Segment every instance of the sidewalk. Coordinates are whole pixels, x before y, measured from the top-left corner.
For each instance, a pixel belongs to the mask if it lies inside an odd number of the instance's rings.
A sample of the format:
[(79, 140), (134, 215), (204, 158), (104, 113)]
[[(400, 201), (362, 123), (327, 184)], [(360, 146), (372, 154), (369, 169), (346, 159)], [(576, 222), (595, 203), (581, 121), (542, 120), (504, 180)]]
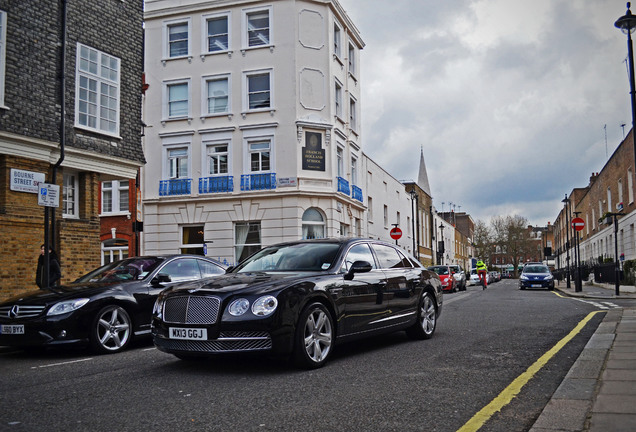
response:
[[(597, 329), (529, 432), (632, 432), (636, 431), (636, 307), (610, 309)], [(618, 299), (636, 299), (636, 287), (619, 286), (619, 296), (615, 296), (615, 286), (583, 285), (582, 292), (575, 292), (574, 283), (568, 289), (562, 281), (560, 286), (555, 286), (557, 290), (568, 296), (599, 300)]]

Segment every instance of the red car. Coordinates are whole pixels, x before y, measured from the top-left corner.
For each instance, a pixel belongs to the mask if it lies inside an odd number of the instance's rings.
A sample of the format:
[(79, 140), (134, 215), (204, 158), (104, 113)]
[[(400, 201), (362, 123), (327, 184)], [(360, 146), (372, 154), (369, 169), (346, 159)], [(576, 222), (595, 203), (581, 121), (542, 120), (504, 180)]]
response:
[(453, 272), (451, 267), (446, 265), (439, 265), (428, 267), (428, 270), (435, 272), (439, 277), (441, 281), (443, 291), (452, 292), (456, 292), (457, 288), (455, 285), (455, 281), (453, 276)]

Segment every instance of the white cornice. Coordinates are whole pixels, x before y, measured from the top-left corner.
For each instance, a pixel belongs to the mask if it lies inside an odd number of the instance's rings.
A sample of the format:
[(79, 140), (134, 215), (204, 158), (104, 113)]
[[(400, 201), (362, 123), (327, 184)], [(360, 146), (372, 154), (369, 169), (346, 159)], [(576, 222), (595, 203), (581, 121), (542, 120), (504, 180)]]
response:
[[(60, 166), (83, 171), (95, 172), (115, 178), (135, 178), (139, 167), (143, 166), (142, 163), (121, 158), (66, 146), (64, 160)], [(4, 154), (47, 162), (52, 164), (56, 163), (60, 156), (59, 144), (44, 140), (4, 132), (0, 132), (0, 154)]]

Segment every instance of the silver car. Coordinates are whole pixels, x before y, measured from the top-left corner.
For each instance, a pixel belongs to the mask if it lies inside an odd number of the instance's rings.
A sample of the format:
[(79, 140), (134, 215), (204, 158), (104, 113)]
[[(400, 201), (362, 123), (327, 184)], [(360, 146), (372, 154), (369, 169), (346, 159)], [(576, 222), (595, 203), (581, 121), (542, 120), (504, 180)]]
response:
[(451, 265), (449, 266), (453, 272), (454, 281), (456, 286), (457, 290), (462, 291), (466, 290), (467, 283), (466, 279), (466, 275), (463, 269), (458, 265)]

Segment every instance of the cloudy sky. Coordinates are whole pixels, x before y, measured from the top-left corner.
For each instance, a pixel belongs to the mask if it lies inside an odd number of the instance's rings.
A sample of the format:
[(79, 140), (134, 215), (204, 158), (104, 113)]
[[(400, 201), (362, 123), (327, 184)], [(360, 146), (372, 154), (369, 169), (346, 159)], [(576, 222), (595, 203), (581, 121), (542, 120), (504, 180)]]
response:
[(362, 52), (362, 134), (364, 151), (398, 180), (417, 180), (420, 149), (423, 149), (435, 207), (448, 211), (452, 202), (456, 211), (469, 212), (475, 220), (489, 221), (492, 216), (521, 215), (534, 225), (552, 224), (562, 206), (561, 199), (574, 188), (587, 186), (591, 172), (599, 172), (632, 126), (627, 67), (627, 37), (614, 27), (614, 22), (626, 12), (626, 2), (615, 0), (339, 0), (359, 30), (366, 45)]

